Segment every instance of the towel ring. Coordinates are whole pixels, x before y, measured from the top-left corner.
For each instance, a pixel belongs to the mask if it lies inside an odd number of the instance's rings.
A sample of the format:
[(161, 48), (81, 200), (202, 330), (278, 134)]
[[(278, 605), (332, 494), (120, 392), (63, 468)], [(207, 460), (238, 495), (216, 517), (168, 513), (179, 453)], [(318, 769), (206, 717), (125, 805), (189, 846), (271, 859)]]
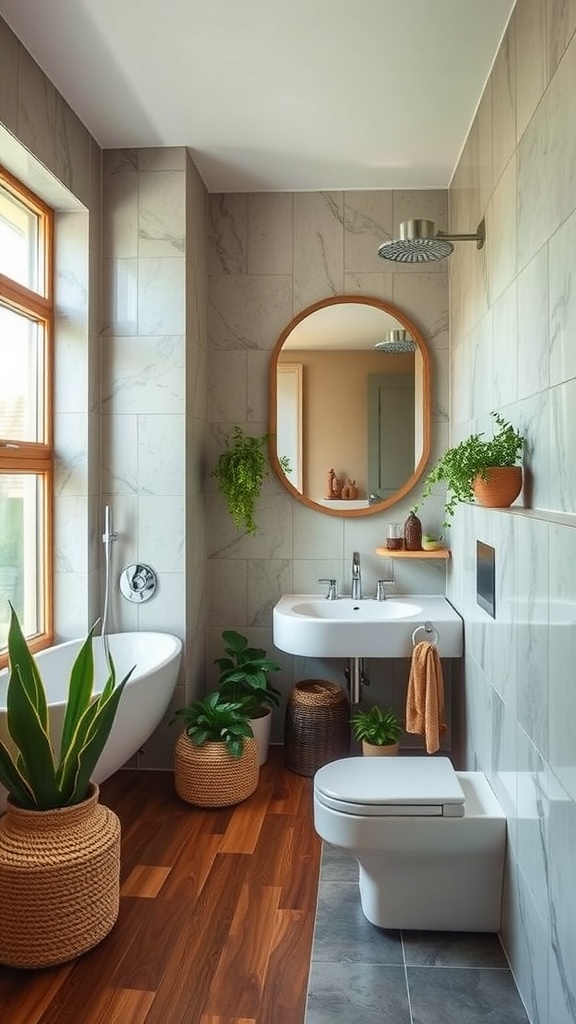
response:
[[(413, 632), (412, 639), (413, 646), (417, 644), (416, 636), (422, 629), (425, 633), (427, 638), (433, 647), (436, 647), (439, 639), (438, 633), (430, 621), (427, 621), (422, 625), (417, 626)], [(433, 639), (430, 639), (430, 635), (433, 635)]]

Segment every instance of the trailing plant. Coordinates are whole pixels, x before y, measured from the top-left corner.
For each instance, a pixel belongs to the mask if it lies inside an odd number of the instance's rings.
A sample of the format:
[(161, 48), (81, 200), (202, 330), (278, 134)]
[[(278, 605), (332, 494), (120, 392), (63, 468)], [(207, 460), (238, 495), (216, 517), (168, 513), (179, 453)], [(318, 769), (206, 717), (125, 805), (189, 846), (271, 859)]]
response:
[(197, 700), (175, 712), (175, 716), (181, 717), (185, 723), (185, 732), (195, 746), (201, 746), (208, 742), (223, 742), (232, 757), (240, 758), (243, 752), (245, 739), (254, 736), (248, 721), (248, 715), (242, 703), (223, 699), (219, 691), (214, 691), (204, 698)]
[(488, 479), (488, 467), (516, 466), (524, 445), (524, 437), (506, 420), (493, 410), (491, 415), (499, 429), (487, 440), (483, 432), (472, 434), (457, 445), (447, 450), (426, 478), (420, 504), (429, 496), (435, 484), (444, 481), (447, 487), (447, 497), (445, 507), (446, 520), (443, 524), (444, 528), (450, 526), (449, 517), (453, 517), (458, 502), (469, 502), (474, 500), (473, 481), (479, 474), (484, 480)]
[(227, 699), (241, 704), (250, 718), (255, 718), (267, 707), (278, 706), (280, 693), (269, 681), (268, 672), (279, 671), (281, 667), (277, 662), (267, 658), (265, 649), (249, 647), (247, 638), (233, 630), (223, 630), (222, 637), (225, 643), (226, 657), (217, 658), (214, 663), (220, 667), (220, 675), (218, 687), (220, 693)]
[[(231, 516), (237, 528), (245, 529), (248, 534), (256, 533), (255, 504), (260, 495), (263, 479), (269, 472), (269, 465), (266, 452), (267, 445), (271, 435), (267, 433), (258, 437), (246, 435), (237, 424), (226, 440), (226, 447), (220, 455), (216, 466), (211, 475), (217, 479), (220, 492), (224, 495)], [(282, 456), (280, 463), (285, 472), (289, 471), (289, 460)]]
[(0, 740), (0, 781), (6, 787), (13, 803), (22, 808), (34, 810), (47, 810), (80, 803), (87, 797), (92, 773), (108, 738), (123, 690), (133, 670), (117, 685), (112, 657), (108, 659), (109, 675), (101, 694), (93, 696), (94, 665), (92, 647), (92, 628), (72, 666), (58, 759), (55, 754), (50, 734), (49, 716), (45, 688), (37, 665), (24, 638), (16, 613), (10, 603), (11, 618), (8, 637), (9, 675), (7, 694), (7, 727), (12, 740), (11, 749)]
[(403, 730), (402, 724), (392, 708), (383, 709), (378, 706), (374, 706), (367, 711), (361, 710), (352, 715), (350, 721), (354, 737), (359, 742), (364, 741), (374, 745), (385, 746), (395, 744), (399, 739)]

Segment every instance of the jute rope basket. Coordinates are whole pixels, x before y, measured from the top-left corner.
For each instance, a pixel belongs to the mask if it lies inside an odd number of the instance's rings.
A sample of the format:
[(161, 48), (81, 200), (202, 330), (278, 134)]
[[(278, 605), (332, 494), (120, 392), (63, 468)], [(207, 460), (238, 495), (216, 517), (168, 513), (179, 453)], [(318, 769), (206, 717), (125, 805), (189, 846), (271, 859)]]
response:
[(318, 679), (309, 679), (297, 683), (289, 695), (285, 720), (285, 762), (287, 768), (300, 775), (311, 776), (324, 764), (348, 755), (350, 750), (350, 734), (349, 727), (350, 709), (346, 694), (336, 683)]
[(176, 741), (174, 756), (174, 771), (176, 792), (185, 802), (204, 807), (221, 807), (239, 803), (248, 797), (256, 790), (259, 779), (259, 759), (256, 741), (252, 737), (245, 739), (243, 753), (240, 758), (232, 757), (222, 742), (208, 742), (195, 747), (184, 731)]
[(0, 962), (12, 967), (39, 968), (68, 961), (92, 948), (109, 933), (117, 919), (119, 910), (120, 822), (114, 812), (98, 803), (98, 787), (93, 785), (88, 799), (77, 805), (45, 811), (23, 810), (10, 803), (4, 816), (0, 820)]

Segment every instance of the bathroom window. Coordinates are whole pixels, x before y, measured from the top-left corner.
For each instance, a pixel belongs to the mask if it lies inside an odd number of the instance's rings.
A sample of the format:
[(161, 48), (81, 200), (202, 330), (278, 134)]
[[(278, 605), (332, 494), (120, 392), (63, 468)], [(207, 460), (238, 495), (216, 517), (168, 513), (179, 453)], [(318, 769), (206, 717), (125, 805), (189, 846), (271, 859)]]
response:
[(53, 315), (52, 267), (53, 217), (51, 209), (0, 167), (0, 665), (5, 664), (9, 617), (9, 602), (14, 606), (25, 634), (35, 649), (50, 644), (52, 631), (51, 516), (53, 481), (51, 362)]

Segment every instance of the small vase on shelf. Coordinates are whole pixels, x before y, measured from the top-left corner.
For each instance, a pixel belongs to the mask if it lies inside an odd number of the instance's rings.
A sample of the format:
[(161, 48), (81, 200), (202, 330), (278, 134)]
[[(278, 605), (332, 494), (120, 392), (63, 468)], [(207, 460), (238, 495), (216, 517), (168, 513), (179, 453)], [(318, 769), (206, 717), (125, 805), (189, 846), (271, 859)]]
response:
[(405, 550), (412, 551), (417, 551), (422, 549), (422, 525), (420, 520), (412, 510), (404, 523), (404, 544)]

